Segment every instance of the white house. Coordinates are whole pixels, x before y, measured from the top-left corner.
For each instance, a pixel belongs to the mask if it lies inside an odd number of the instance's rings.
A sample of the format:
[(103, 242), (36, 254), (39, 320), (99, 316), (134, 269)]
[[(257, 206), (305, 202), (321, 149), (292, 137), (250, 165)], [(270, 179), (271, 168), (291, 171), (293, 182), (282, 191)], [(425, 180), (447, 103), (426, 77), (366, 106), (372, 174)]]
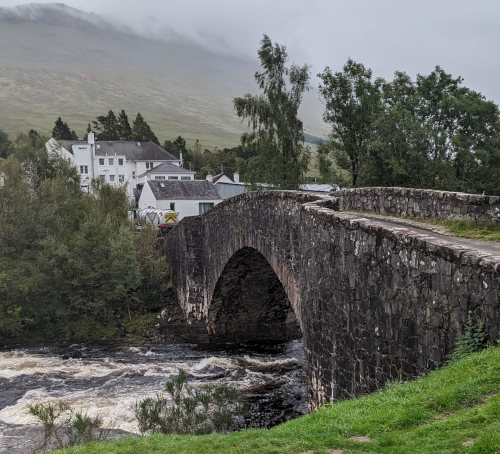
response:
[[(163, 164), (169, 164), (170, 172), (161, 175), (181, 175), (194, 177), (194, 173), (181, 168), (182, 158), (177, 158), (158, 145), (152, 142), (118, 141), (96, 141), (94, 134), (90, 131), (87, 141), (69, 141), (65, 140), (57, 141), (52, 138), (46, 143), (46, 148), (59, 153), (70, 160), (76, 167), (80, 175), (82, 188), (88, 189), (91, 179), (97, 178), (112, 185), (121, 186), (125, 185), (129, 197), (133, 199), (139, 180), (139, 176), (158, 167)], [(173, 166), (178, 170), (176, 174)]]
[(204, 180), (148, 180), (144, 185), (139, 200), (139, 209), (149, 208), (164, 209), (172, 210), (178, 213), (178, 221), (187, 216), (193, 216), (202, 214), (215, 206), (222, 201), (215, 187), (211, 182)]

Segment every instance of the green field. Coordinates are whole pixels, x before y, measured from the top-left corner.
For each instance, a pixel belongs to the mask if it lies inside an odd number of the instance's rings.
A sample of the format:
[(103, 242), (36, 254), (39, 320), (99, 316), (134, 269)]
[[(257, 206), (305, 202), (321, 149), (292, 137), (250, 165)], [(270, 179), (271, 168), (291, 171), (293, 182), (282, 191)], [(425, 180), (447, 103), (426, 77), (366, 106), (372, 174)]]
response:
[(194, 436), (167, 436), (159, 435), (84, 445), (57, 452), (85, 454), (152, 453), (174, 454), (191, 453), (203, 454), (220, 453), (289, 454), (389, 453), (500, 453), (500, 347), (492, 347), (484, 351), (471, 355), (453, 364), (414, 381), (402, 384), (390, 382), (383, 391), (359, 398), (324, 406), (318, 411), (268, 430), (250, 430), (224, 435)]

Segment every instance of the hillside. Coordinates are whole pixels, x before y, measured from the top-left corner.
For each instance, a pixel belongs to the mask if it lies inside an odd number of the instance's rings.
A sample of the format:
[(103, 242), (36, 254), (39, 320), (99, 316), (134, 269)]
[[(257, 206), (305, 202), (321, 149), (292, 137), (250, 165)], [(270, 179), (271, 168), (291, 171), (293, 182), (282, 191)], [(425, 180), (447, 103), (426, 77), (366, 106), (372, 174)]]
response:
[(500, 347), (492, 347), (487, 350), (470, 356), (420, 379), (404, 384), (391, 383), (383, 390), (374, 394), (325, 406), (318, 411), (268, 430), (249, 430), (233, 433), (227, 436), (216, 435), (202, 436), (155, 436), (86, 445), (57, 452), (68, 454), (72, 453), (85, 454), (166, 453), (189, 454), (243, 453), (266, 454), (346, 454), (360, 452), (402, 454), (467, 452), (472, 453), (500, 453)]
[[(211, 53), (180, 38), (163, 41), (144, 38), (99, 17), (61, 4), (30, 4), (11, 8), (0, 8), (0, 128), (12, 134), (34, 128), (46, 134), (50, 132), (57, 116), (62, 116), (78, 134), (83, 134), (88, 122), (111, 109), (118, 110), (124, 108), (132, 118), (139, 110), (156, 132), (161, 140), (181, 135), (187, 138), (189, 146), (197, 137), (203, 146), (235, 146), (244, 127), (233, 112), (232, 98), (255, 90), (253, 75), (258, 66), (257, 61)], [(314, 91), (308, 94), (301, 113), (307, 133), (318, 136), (325, 136), (321, 121), (321, 106)]]

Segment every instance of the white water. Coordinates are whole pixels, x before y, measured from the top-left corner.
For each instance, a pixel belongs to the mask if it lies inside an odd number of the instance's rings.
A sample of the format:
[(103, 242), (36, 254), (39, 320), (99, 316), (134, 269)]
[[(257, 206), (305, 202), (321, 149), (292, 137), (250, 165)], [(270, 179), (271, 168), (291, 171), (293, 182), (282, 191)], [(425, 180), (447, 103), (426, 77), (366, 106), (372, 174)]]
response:
[[(301, 343), (293, 341), (279, 351), (268, 353), (243, 351), (230, 353), (224, 351), (206, 352), (187, 346), (169, 346), (165, 348), (142, 349), (134, 347), (111, 353), (82, 346), (71, 346), (81, 358), (67, 358), (64, 349), (43, 348), (38, 350), (23, 349), (0, 352), (0, 423), (0, 452), (7, 452), (2, 450), (2, 438), (13, 425), (32, 425), (37, 423), (28, 412), (27, 405), (42, 402), (54, 402), (62, 399), (74, 409), (90, 416), (99, 416), (103, 427), (138, 433), (138, 428), (134, 415), (135, 403), (147, 397), (154, 396), (161, 390), (170, 376), (177, 373), (182, 367), (189, 375), (194, 386), (215, 381), (226, 381), (243, 392), (279, 380), (291, 389), (303, 386), (302, 359)], [(305, 408), (305, 398), (301, 408), (296, 411), (303, 412)]]

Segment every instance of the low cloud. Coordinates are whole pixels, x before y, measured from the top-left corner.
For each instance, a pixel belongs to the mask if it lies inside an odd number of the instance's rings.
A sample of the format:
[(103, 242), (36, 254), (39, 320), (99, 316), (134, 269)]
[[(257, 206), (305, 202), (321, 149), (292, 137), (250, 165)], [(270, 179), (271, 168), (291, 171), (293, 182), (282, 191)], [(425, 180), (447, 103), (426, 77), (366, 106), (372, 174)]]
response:
[[(313, 74), (320, 72), (327, 65), (338, 70), (350, 56), (372, 68), (375, 75), (390, 78), (395, 70), (403, 70), (413, 77), (418, 73), (429, 73), (437, 64), (456, 76), (463, 75), (465, 85), (483, 93), (487, 98), (500, 101), (500, 90), (496, 79), (500, 69), (500, 62), (495, 57), (500, 36), (497, 20), (500, 15), (500, 3), (496, 0), (483, 0), (479, 3), (462, 0), (421, 0), (417, 2), (403, 2), (399, 0), (357, 0), (349, 2), (338, 0), (220, 0), (186, 0), (182, 2), (159, 0), (66, 0), (66, 4), (83, 10), (97, 13), (118, 24), (122, 24), (142, 35), (159, 39), (173, 39), (178, 35), (215, 52), (254, 58), (262, 35), (266, 33), (275, 41), (287, 45), (291, 60), (312, 65)], [(0, 5), (15, 5), (21, 2), (12, 0), (0, 0)]]

